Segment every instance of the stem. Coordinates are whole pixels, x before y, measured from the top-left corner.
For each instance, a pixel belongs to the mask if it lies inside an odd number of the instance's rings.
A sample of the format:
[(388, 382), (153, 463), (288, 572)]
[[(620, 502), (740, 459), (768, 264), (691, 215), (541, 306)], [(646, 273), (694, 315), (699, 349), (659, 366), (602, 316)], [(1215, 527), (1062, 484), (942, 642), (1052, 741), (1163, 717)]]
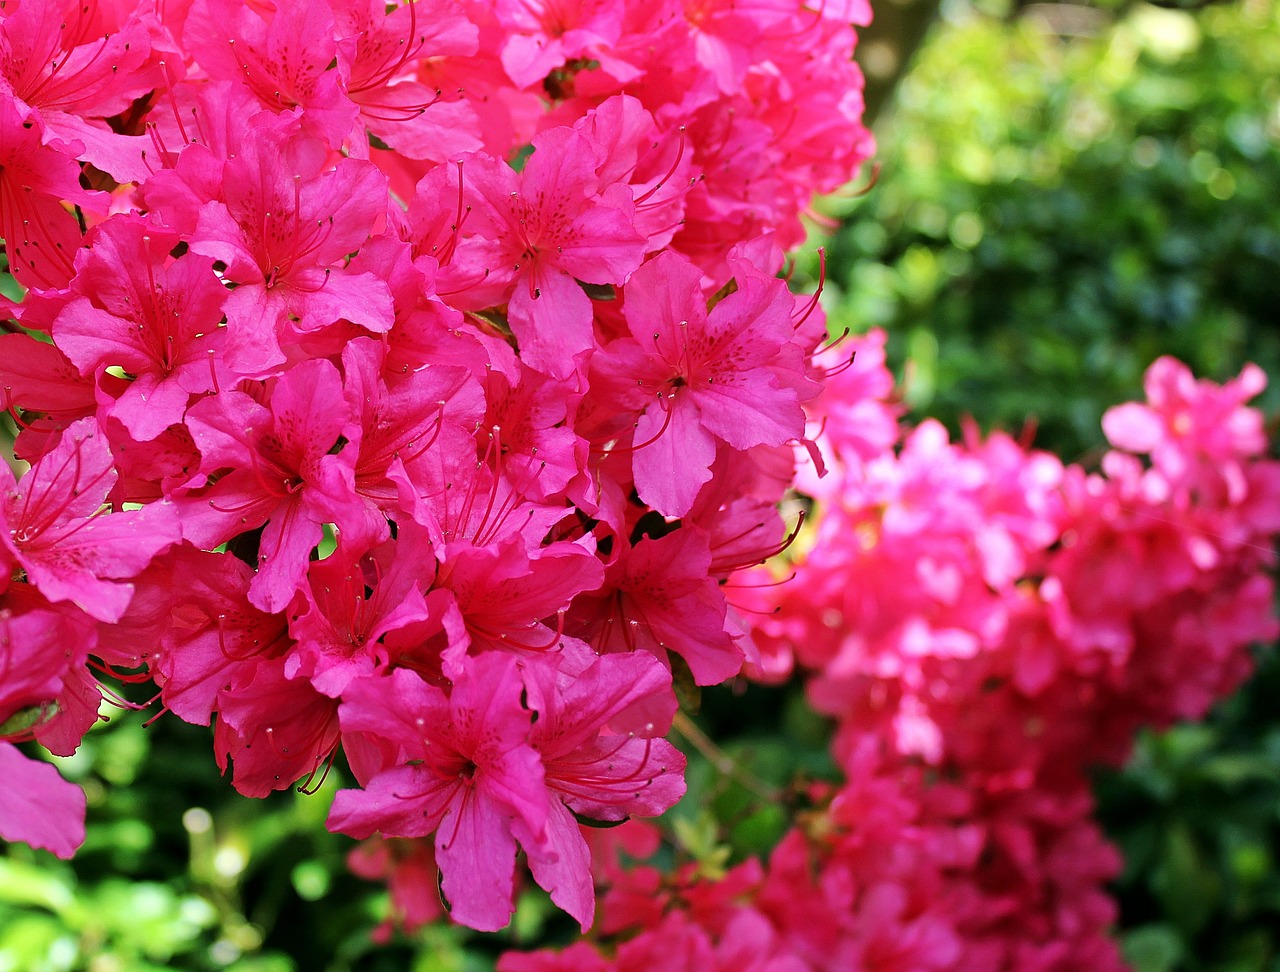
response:
[(685, 714), (677, 711), (673, 719), (672, 728), (716, 768), (718, 772), (733, 779), (754, 795), (767, 802), (778, 802), (782, 795), (780, 791), (743, 768), (738, 761), (728, 754)]

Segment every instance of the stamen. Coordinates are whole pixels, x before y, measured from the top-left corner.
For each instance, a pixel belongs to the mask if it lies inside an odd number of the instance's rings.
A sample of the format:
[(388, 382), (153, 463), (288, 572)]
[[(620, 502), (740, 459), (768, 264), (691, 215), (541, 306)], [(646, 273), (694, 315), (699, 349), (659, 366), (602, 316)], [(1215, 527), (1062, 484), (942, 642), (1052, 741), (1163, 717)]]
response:
[(799, 320), (793, 322), (793, 331), (798, 330), (808, 319), (817, 307), (825, 285), (826, 273), (826, 255), (824, 246), (817, 249), (820, 263), (820, 275), (816, 289)]
[(728, 575), (737, 570), (765, 564), (768, 560), (781, 554), (792, 545), (798, 536), (806, 519), (806, 511), (801, 509), (797, 515), (796, 524), (786, 537), (779, 543), (761, 549), (732, 562), (714, 562), (712, 566), (712, 573)]
[(678, 169), (684, 155), (687, 139), (685, 135), (686, 127), (682, 124), (678, 129), (679, 138), (676, 158), (666, 174), (656, 183), (642, 194), (633, 200), (638, 210), (642, 205), (656, 193), (659, 192), (674, 175)]

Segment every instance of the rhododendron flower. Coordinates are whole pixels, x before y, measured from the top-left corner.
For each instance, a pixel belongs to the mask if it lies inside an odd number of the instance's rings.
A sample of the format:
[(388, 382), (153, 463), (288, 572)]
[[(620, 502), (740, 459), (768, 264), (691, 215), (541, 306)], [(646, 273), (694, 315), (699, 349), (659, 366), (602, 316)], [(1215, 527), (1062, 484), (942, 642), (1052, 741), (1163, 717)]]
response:
[(72, 159), (57, 150), (61, 145), (44, 145), (44, 125), (37, 114), (0, 89), (0, 238), (4, 239), (9, 270), (22, 286), (40, 288), (64, 288), (74, 274), (74, 253), (81, 243), (80, 229), (74, 216), (63, 208), (59, 200), (66, 200), (93, 211), (103, 208), (102, 194), (84, 190), (79, 183), (79, 168)]
[(466, 243), (459, 247), (450, 267), (486, 279), (486, 287), (505, 285), (510, 323), (524, 360), (530, 367), (559, 379), (572, 374), (577, 356), (593, 348), (591, 301), (576, 281), (597, 284), (621, 284), (642, 261), (644, 240), (633, 227), (631, 190), (621, 185), (602, 186), (596, 174), (599, 149), (586, 135), (563, 129), (553, 129), (532, 140), (534, 151), (519, 175), (507, 165), (477, 158), (463, 165), (463, 184), (474, 207), (468, 228), (483, 234), (485, 243), (472, 256)]
[(150, 595), (150, 605), (136, 598), (123, 622), (145, 631), (144, 638), (159, 645), (151, 661), (165, 707), (190, 724), (207, 725), (234, 684), (244, 684), (239, 672), (259, 658), (279, 658), (291, 647), (285, 617), (263, 612), (248, 602), (248, 589), (255, 575), (252, 569), (239, 558), (198, 551), (185, 543), (157, 561), (139, 580), (140, 587)]
[(593, 374), (608, 385), (608, 401), (639, 413), (632, 462), (639, 496), (665, 515), (674, 517), (687, 514), (701, 486), (709, 480), (718, 441), (742, 451), (760, 445), (780, 445), (803, 434), (804, 416), (800, 406), (800, 389), (808, 381), (798, 369), (800, 350), (793, 342), (792, 301), (784, 286), (743, 266), (737, 290), (706, 311), (699, 269), (668, 251), (654, 258), (632, 276), (625, 289), (624, 316), (632, 336), (611, 342), (593, 362)]
[(264, 113), (251, 118), (237, 154), (223, 165), (220, 197), (201, 206), (190, 249), (226, 264), (225, 277), (238, 284), (225, 303), (229, 331), (227, 361), (239, 374), (257, 378), (280, 372), (286, 356), (280, 351), (281, 329), (290, 325), (307, 332), (343, 318), (374, 331), (385, 331), (394, 321), (393, 305), (386, 283), (371, 273), (351, 273), (344, 268), (345, 258), (367, 240), (385, 209), (385, 179), (372, 164), (347, 157), (328, 170), (324, 144), (296, 131), (298, 124), (287, 117), (281, 122)]
[(102, 508), (116, 478), (110, 450), (95, 420), (85, 418), (68, 427), (57, 446), (16, 483), (7, 465), (0, 464), (0, 566), (10, 563), (22, 568), (31, 582), (49, 601), (69, 601), (96, 619), (111, 622), (122, 616), (134, 588), (125, 581), (143, 570), (152, 558), (178, 539), (179, 522), (172, 504), (154, 504), (139, 510), (108, 513)]
[(624, 547), (606, 572), (602, 588), (576, 599), (567, 630), (601, 651), (631, 652), (642, 648), (665, 660), (667, 650), (681, 655), (699, 684), (716, 684), (732, 676), (742, 667), (743, 653), (725, 630), (725, 599), (718, 585), (708, 574), (711, 560), (706, 534), (686, 526), (658, 539), (643, 538), (632, 547)]
[(666, 731), (675, 709), (669, 674), (652, 656), (642, 654), (601, 656), (575, 675), (543, 663), (527, 665), (525, 675), (530, 707), (538, 713), (531, 740), (542, 758), (547, 788), (551, 793), (546, 828), (552, 853), (529, 852), (530, 869), (538, 883), (549, 890), (554, 902), (578, 920), (584, 931), (592, 925), (595, 908), (588, 847), (572, 814), (605, 821), (619, 821), (630, 815), (657, 816), (675, 804), (684, 793), (684, 755), (656, 735)]
[[(510, 915), (517, 846), (554, 899), (586, 927), (595, 912), (590, 846), (573, 814), (606, 821), (665, 812), (683, 792), (683, 757), (661, 738), (674, 713), (668, 651), (678, 652), (705, 685), (730, 677), (756, 649), (718, 583), (790, 542), (774, 509), (795, 468), (787, 443), (804, 433), (800, 407), (816, 390), (805, 357), (821, 329), (772, 276), (812, 191), (844, 182), (870, 145), (858, 124), (852, 30), (825, 17), (777, 44), (807, 13), (790, 0), (734, 9), (614, 0), (577, 6), (330, 0), (248, 4), (211, 0), (143, 8), (27, 0), (0, 10), (0, 232), (23, 299), (0, 301), (13, 333), (0, 335), (0, 403), (23, 427), (14, 450), (33, 467), (0, 483), (0, 606), (28, 636), (4, 702), (4, 736), (70, 754), (99, 715), (98, 673), (155, 678), (163, 711), (212, 728), (215, 758), (241, 793), (261, 797), (301, 779), (311, 791), (340, 752), (365, 789), (338, 797), (334, 825), (432, 836), (455, 919), (492, 929)], [(79, 836), (76, 795), (37, 767), (30, 784), (58, 810), (48, 828), (24, 806), (2, 806), (3, 832), (66, 852)], [(634, 374), (594, 366), (655, 325), (667, 336)], [(669, 265), (697, 336), (651, 319)], [(653, 393), (686, 392), (671, 430)], [(803, 113), (792, 104), (796, 89), (835, 87)], [(737, 291), (708, 313), (707, 291), (732, 276)]]
[(125, 111), (134, 99), (145, 95), (161, 81), (145, 16), (122, 5), (91, 5), (75, 0), (46, 0), (42, 2), (17, 4), (0, 22), (0, 89), (5, 89), (16, 102), (36, 110), (42, 124), (44, 141), (76, 147), (69, 153), (126, 182), (144, 176), (138, 138), (118, 134), (103, 120)]
[[(1272, 544), (1280, 523), (1280, 464), (1266, 459), (1257, 369), (1220, 388), (1164, 358), (1147, 373), (1147, 402), (1112, 409), (1104, 423), (1115, 447), (1091, 473), (1001, 435), (952, 437), (933, 420), (905, 431), (878, 332), (827, 349), (819, 297), (796, 298), (778, 276), (815, 192), (838, 189), (870, 152), (850, 21), (868, 18), (861, 0), (507, 1), (203, 0), (158, 6), (0, 1), (0, 236), (22, 299), (0, 301), (0, 406), (18, 421), (23, 474), (0, 468), (0, 774), (0, 835), (68, 856), (83, 838), (84, 794), (14, 744), (73, 754), (111, 693), (98, 677), (154, 678), (164, 710), (211, 729), (215, 760), (241, 793), (261, 798), (296, 782), (312, 793), (340, 757), (358, 785), (337, 793), (328, 826), (378, 843), (352, 866), (392, 882), (393, 914), (408, 927), (437, 914), (436, 878), (453, 920), (491, 931), (509, 923), (519, 854), (555, 904), (588, 929), (602, 891), (599, 939), (500, 963), (505, 970), (796, 972), (1119, 969), (1105, 884), (1120, 864), (1089, 818), (1088, 766), (1122, 761), (1137, 726), (1196, 716), (1248, 674), (1250, 641), (1275, 635)], [(771, 853), (715, 875), (703, 860), (662, 872), (659, 828), (588, 833), (583, 825), (665, 814), (684, 793), (685, 757), (663, 738), (677, 712), (672, 677), (711, 686), (739, 675), (779, 681), (798, 667), (814, 707), (837, 720), (831, 755), (845, 780), (798, 784), (791, 794), (805, 808)], [(806, 451), (812, 517), (778, 512)], [(794, 582), (764, 562), (786, 551)]]
[(1220, 480), (1233, 501), (1242, 499), (1248, 492), (1239, 458), (1258, 455), (1266, 448), (1261, 414), (1242, 405), (1262, 391), (1267, 381), (1260, 368), (1249, 364), (1237, 379), (1221, 386), (1195, 379), (1185, 365), (1164, 356), (1151, 365), (1144, 380), (1148, 403), (1128, 403), (1109, 410), (1102, 421), (1109, 440), (1118, 447), (1136, 453), (1149, 453), (1156, 468), (1176, 484), (1213, 489)]
[(543, 547), (532, 555), (518, 538), (480, 548), (463, 542), (448, 551), (433, 583), (436, 591), (446, 591), (462, 625), (445, 654), (446, 673), (452, 675), (468, 664), (461, 655), (487, 650), (504, 650), (539, 653), (559, 648), (560, 632), (547, 626), (544, 620), (563, 614), (578, 593), (595, 590), (604, 578), (604, 568), (591, 552), (576, 544), (562, 542)]
[(195, 0), (186, 18), (183, 41), (212, 78), (244, 83), (266, 107), (280, 112), (299, 106), (304, 124), (335, 148), (340, 145), (351, 128), (358, 110), (345, 95), (336, 65), (337, 46), (334, 15), (328, 0), (281, 0), (265, 18), (258, 8), (232, 0)]
[(434, 833), (442, 892), (455, 918), (482, 931), (505, 927), (512, 913), (513, 875), (517, 842), (529, 851), (544, 846), (548, 804), (541, 759), (529, 743), (530, 713), (521, 703), (523, 684), (515, 660), (501, 653), (477, 656), (447, 694), (401, 668), (386, 677), (362, 680), (349, 686), (340, 710), (343, 732), (369, 732), (394, 744), (407, 762), (389, 767), (368, 780), (363, 790), (342, 790), (336, 797), (328, 823), (336, 830), (365, 838), (379, 830), (385, 836), (420, 837)]
[(286, 658), (260, 656), (238, 667), (233, 679), (218, 696), (219, 716), (215, 724), (214, 749), (219, 768), (225, 772), (230, 758), (234, 763), (233, 783), (238, 791), (247, 796), (261, 797), (289, 786), (296, 780), (306, 777), (305, 789), (334, 755), (339, 739), (338, 702), (317, 691), (306, 679), (290, 679), (286, 673)]
[(399, 511), (402, 485), (414, 485), (425, 477), (419, 470), (419, 463), (433, 447), (442, 450), (459, 441), (466, 441), (467, 427), (480, 419), (483, 406), (480, 390), (462, 368), (445, 365), (390, 369), (385, 347), (371, 338), (357, 338), (342, 348), (343, 394), (352, 418), (341, 432), (354, 456), (354, 490), (363, 502), (363, 515), (348, 515), (348, 525), (373, 542), (387, 533), (386, 517)]
[(356, 504), (350, 453), (331, 454), (348, 419), (334, 404), (342, 402), (341, 380), (336, 368), (324, 359), (299, 364), (274, 382), (266, 406), (243, 391), (228, 391), (202, 400), (188, 410), (186, 422), (201, 453), (201, 470), (209, 485), (184, 495), (178, 504), (183, 517), (184, 538), (208, 548), (265, 525), (257, 557), (259, 570), (250, 586), (250, 601), (270, 614), (286, 608), (307, 568), (308, 555), (323, 537), (323, 524), (348, 517), (364, 521), (364, 509)]
[[(338, 61), (346, 72), (345, 94), (360, 110), (359, 121), (389, 146), (409, 158), (441, 162), (457, 154), (482, 148), (475, 110), (464, 101), (453, 98), (445, 100), (443, 90), (431, 88), (414, 78), (412, 68), (424, 60), (475, 55), (479, 31), (454, 4), (441, 0), (419, 0), (392, 6), (376, 0), (334, 0), (332, 6), (336, 21)], [(356, 148), (363, 148), (364, 138), (360, 138)]]
[(213, 390), (214, 369), (210, 362), (226, 334), (219, 328), (226, 291), (212, 269), (213, 261), (191, 253), (171, 262), (167, 254), (179, 243), (176, 236), (133, 216), (118, 216), (100, 225), (88, 248), (81, 251), (74, 289), (85, 294), (70, 301), (54, 322), (55, 340), (84, 375), (96, 374), (110, 367), (119, 367), (134, 377), (108, 411), (140, 441), (153, 440), (168, 427), (181, 422), (191, 395)]
[(290, 634), (299, 642), (289, 655), (284, 669), (289, 678), (306, 677), (321, 693), (337, 699), (352, 678), (373, 673), (389, 663), (388, 651), (379, 644), (387, 634), (428, 619), (428, 606), (419, 589), (418, 573), (431, 551), (421, 531), (402, 531), (397, 542), (384, 542), (366, 551), (345, 543), (327, 560), (312, 562), (300, 591), (306, 607), (295, 606), (296, 614), (289, 620)]
[[(76, 367), (56, 346), (42, 342), (26, 334), (0, 334), (0, 404), (7, 409), (22, 409), (29, 413), (42, 413), (64, 425), (95, 414), (98, 406), (97, 389), (102, 384), (110, 392), (123, 390), (123, 382), (105, 374), (100, 383), (81, 375)], [(52, 423), (36, 419), (29, 426), (33, 431)]]

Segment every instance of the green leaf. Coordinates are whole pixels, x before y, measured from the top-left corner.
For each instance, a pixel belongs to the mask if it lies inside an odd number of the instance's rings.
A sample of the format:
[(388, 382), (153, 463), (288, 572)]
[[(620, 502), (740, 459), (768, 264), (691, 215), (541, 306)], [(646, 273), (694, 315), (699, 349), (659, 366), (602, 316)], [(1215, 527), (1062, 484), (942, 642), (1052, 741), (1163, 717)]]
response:
[(1148, 924), (1127, 932), (1123, 938), (1123, 955), (1135, 972), (1172, 972), (1176, 969), (1184, 954), (1183, 942), (1175, 929), (1165, 924)]

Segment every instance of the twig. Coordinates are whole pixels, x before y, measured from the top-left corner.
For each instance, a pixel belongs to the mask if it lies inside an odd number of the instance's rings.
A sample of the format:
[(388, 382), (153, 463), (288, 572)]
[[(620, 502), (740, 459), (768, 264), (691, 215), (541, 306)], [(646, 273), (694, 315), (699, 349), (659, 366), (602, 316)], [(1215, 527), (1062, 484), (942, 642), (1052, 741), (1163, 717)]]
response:
[(677, 712), (673, 720), (673, 729), (683, 737), (722, 774), (735, 780), (750, 792), (766, 802), (775, 803), (781, 799), (781, 791), (744, 769), (740, 763), (722, 749), (684, 713)]

